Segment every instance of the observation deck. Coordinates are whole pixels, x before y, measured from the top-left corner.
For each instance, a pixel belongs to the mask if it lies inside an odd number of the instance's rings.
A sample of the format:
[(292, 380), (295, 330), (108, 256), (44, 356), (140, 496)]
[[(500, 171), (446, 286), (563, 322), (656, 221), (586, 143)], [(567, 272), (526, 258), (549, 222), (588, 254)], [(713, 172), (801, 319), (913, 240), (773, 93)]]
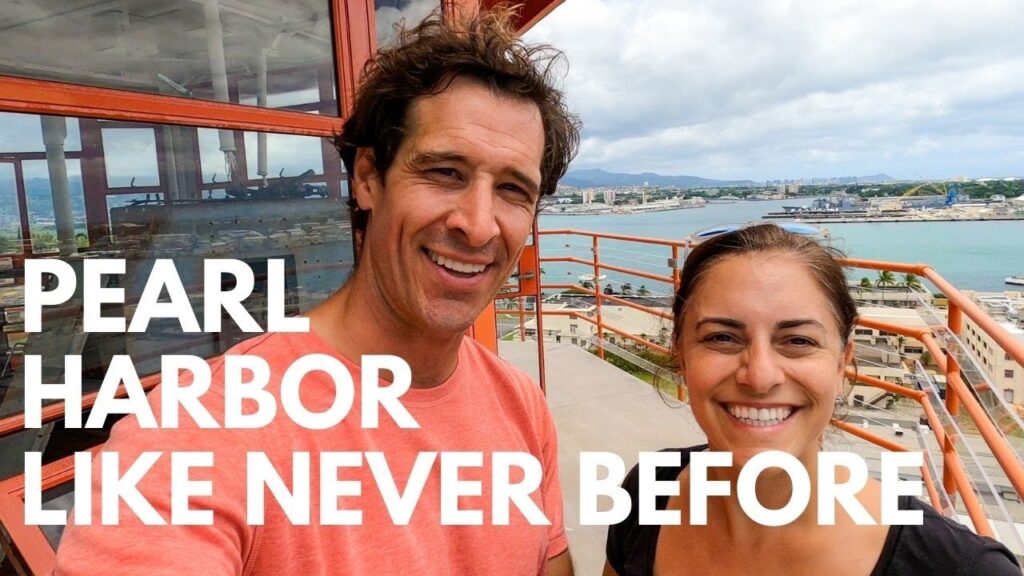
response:
[[(849, 370), (848, 408), (832, 420), (836, 432), (827, 435), (825, 449), (855, 452), (867, 461), (872, 474), (877, 476), (882, 451), (923, 451), (925, 463), (918, 473), (926, 488), (925, 497), (936, 509), (981, 534), (999, 539), (1020, 558), (1024, 552), (1024, 425), (1021, 420), (1022, 406), (1013, 402), (1014, 388), (998, 379), (1014, 370), (1000, 366), (1001, 373), (993, 374), (991, 356), (1024, 370), (1024, 340), (1012, 324), (1024, 320), (1024, 300), (960, 292), (928, 265), (848, 259), (844, 262), (851, 271), (878, 274), (871, 287), (850, 285), (861, 314), (854, 336), (857, 371)], [(630, 466), (636, 463), (638, 452), (698, 444), (703, 440), (674, 374), (662, 366), (670, 353), (671, 299), (690, 242), (572, 230), (544, 230), (535, 236), (535, 247), (527, 251), (514, 284), (495, 302), (500, 354), (537, 377), (545, 387), (560, 435), (560, 463), (570, 541), (579, 574), (600, 574), (604, 556), (605, 527), (578, 526), (580, 451), (616, 452)], [(992, 318), (992, 300), (1011, 317)]]

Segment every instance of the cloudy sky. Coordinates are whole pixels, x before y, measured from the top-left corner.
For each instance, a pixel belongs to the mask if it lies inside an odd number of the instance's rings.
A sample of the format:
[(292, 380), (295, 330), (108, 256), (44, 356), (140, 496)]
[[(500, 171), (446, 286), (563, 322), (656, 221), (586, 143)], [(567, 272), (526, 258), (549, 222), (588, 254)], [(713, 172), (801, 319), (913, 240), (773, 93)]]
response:
[(867, 175), (883, 172), (897, 178), (922, 179), (1024, 175), (1024, 2), (1017, 0), (567, 0), (526, 35), (529, 41), (551, 43), (566, 52), (570, 63), (564, 82), (571, 105), (584, 122), (584, 142), (573, 169), (600, 168), (610, 171), (694, 175), (712, 178), (757, 180)]

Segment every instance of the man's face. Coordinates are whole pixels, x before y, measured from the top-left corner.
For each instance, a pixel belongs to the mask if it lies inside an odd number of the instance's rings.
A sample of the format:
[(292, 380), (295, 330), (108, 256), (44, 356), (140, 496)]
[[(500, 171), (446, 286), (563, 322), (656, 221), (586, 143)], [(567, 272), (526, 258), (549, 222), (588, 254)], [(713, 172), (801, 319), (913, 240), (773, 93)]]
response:
[(403, 327), (435, 333), (458, 333), (470, 326), (511, 273), (531, 228), (539, 196), (544, 136), (539, 110), (534, 103), (500, 96), (476, 81), (457, 78), (443, 93), (420, 98), (410, 107), (406, 122), (406, 135), (383, 179), (376, 172), (368, 150), (358, 152), (354, 177), (354, 192), (361, 208), (372, 210), (361, 253), (360, 269), (365, 269), (375, 289), (374, 297), (390, 317), (379, 321), (398, 321)]

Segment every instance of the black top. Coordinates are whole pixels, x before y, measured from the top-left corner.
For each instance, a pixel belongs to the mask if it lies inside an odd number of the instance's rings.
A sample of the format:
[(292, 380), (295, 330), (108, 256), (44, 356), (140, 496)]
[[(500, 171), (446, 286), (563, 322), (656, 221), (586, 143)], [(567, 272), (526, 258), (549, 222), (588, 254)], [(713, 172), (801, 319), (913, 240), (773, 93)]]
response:
[[(934, 508), (911, 496), (901, 496), (899, 503), (900, 510), (923, 510), (923, 525), (891, 525), (880, 555), (870, 576), (902, 576), (917, 575), (940, 576), (1022, 576), (1014, 556), (1001, 544), (991, 539), (976, 535), (965, 527), (939, 514)], [(652, 576), (660, 525), (638, 525), (638, 510), (634, 504), (629, 515), (623, 522), (609, 527), (606, 552), (608, 560), (619, 576)], [(688, 464), (691, 452), (704, 450), (707, 446), (697, 446), (689, 448), (669, 450), (681, 453), (681, 465), (677, 467), (656, 467), (656, 478), (660, 481), (673, 481)], [(638, 502), (638, 468), (634, 466), (621, 485), (629, 493), (633, 503)], [(656, 496), (656, 507), (660, 510), (666, 509), (669, 496)]]

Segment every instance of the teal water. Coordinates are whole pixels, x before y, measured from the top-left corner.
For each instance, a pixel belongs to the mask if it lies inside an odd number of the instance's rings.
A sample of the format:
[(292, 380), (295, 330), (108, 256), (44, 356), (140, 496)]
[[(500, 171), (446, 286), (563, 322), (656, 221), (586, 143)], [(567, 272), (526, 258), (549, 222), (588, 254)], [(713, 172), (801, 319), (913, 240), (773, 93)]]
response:
[[(827, 224), (835, 245), (851, 257), (911, 263), (927, 263), (958, 288), (987, 291), (998, 291), (1018, 289), (1004, 283), (1004, 277), (1024, 274), (1024, 221), (914, 222)], [(780, 211), (783, 204), (795, 204), (800, 200), (790, 201), (738, 202), (731, 204), (710, 204), (703, 208), (625, 215), (564, 216), (544, 213), (540, 218), (540, 230), (566, 228), (682, 240), (690, 233), (714, 225), (759, 220), (764, 213)], [(602, 260), (609, 259), (610, 263), (665, 272), (663, 255), (654, 249), (644, 248), (648, 253), (628, 255), (626, 246), (602, 242)], [(568, 240), (564, 237), (543, 237), (542, 255), (569, 254), (590, 258), (585, 252), (589, 242), (580, 239)], [(876, 272), (856, 269), (850, 276), (876, 278)], [(568, 274), (565, 267), (544, 265), (554, 271)]]

